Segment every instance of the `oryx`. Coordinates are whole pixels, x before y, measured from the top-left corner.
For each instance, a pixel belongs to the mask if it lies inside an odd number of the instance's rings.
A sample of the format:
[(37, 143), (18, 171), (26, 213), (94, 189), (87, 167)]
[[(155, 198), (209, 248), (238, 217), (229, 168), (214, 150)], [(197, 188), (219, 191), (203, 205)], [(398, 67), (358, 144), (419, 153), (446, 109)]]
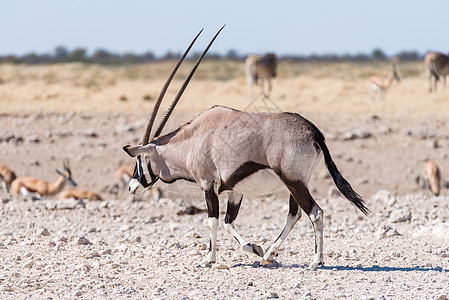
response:
[[(180, 179), (197, 183), (204, 193), (206, 199), (210, 232), (210, 251), (201, 263), (202, 266), (210, 266), (216, 259), (216, 242), (219, 213), (219, 202), (217, 194), (229, 192), (224, 228), (237, 239), (243, 250), (259, 255), (266, 261), (272, 261), (282, 243), (301, 216), (301, 209), (308, 215), (313, 225), (315, 234), (315, 255), (309, 268), (315, 270), (323, 261), (323, 213), (310, 194), (307, 186), (314, 166), (320, 156), (324, 155), (324, 160), (331, 175), (342, 194), (364, 213), (368, 213), (363, 200), (342, 176), (331, 158), (323, 135), (315, 125), (296, 113), (249, 113), (221, 106), (215, 106), (202, 113), (190, 122), (167, 134), (160, 136), (161, 132), (169, 116), (200, 62), (216, 36), (215, 36), (195, 65), (155, 132), (150, 139), (150, 132), (162, 98), (179, 65), (196, 39), (192, 43), (171, 74), (159, 96), (140, 145), (122, 147), (129, 155), (136, 158), (136, 164), (133, 176), (129, 184), (129, 189), (132, 194), (139, 188), (148, 188), (159, 179), (166, 183), (172, 183)], [(234, 225), (240, 206), (243, 194), (268, 194), (283, 188), (290, 192), (288, 217), (284, 229), (265, 254), (261, 247), (246, 241), (237, 231)]]

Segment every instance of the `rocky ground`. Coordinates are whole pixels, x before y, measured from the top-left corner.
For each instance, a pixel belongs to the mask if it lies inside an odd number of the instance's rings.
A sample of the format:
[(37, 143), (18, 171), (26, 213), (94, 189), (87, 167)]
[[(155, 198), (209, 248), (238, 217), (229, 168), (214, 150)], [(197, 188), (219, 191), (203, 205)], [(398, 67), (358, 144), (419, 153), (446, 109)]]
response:
[[(139, 142), (147, 115), (96, 114), (40, 114), (29, 115), (3, 115), (0, 119), (0, 163), (10, 166), (19, 176), (29, 175), (53, 181), (58, 177), (54, 169), (60, 167), (64, 158), (70, 158), (74, 178), (80, 187), (100, 193), (105, 201), (71, 200), (61, 201), (54, 197), (36, 200), (0, 193), (0, 299), (47, 298), (130, 299), (227, 299), (232, 298), (255, 299), (277, 298), (330, 299), (446, 299), (449, 295), (449, 196), (447, 171), (449, 167), (449, 123), (446, 118), (434, 119), (400, 117), (390, 118), (373, 115), (345, 116), (306, 115), (325, 133), (331, 153), (344, 176), (366, 200), (373, 214), (366, 217), (337, 194), (322, 162), (309, 182), (312, 193), (325, 212), (325, 264), (315, 272), (306, 269), (313, 255), (313, 234), (311, 224), (306, 216), (300, 220), (282, 247), (275, 264), (261, 267), (258, 257), (247, 255), (221, 226), (219, 230), (217, 262), (213, 268), (197, 268), (198, 263), (208, 250), (208, 232), (205, 212), (192, 215), (179, 213), (193, 205), (204, 210), (205, 204), (201, 193), (193, 184), (182, 182), (169, 185), (157, 184), (163, 191), (163, 197), (156, 201), (149, 195), (131, 197), (117, 188), (113, 173), (120, 164), (133, 164), (121, 149), (122, 145)], [(244, 199), (237, 225), (242, 235), (267, 249), (283, 228), (288, 209), (287, 196), (280, 194), (265, 198)], [(414, 182), (428, 159), (436, 160), (443, 174), (442, 193), (437, 198)], [(180, 113), (172, 119), (169, 127), (174, 128), (194, 116)], [(225, 201), (221, 201), (221, 212), (225, 211)]]

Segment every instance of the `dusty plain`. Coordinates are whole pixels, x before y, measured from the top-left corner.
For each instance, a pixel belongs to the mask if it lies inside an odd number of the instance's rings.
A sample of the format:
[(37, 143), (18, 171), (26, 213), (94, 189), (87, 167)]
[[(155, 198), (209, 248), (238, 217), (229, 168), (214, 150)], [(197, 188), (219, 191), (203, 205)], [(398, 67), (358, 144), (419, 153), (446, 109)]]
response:
[[(242, 62), (222, 61), (205, 61), (192, 81), (169, 123), (165, 132), (175, 129), (212, 105), (220, 104), (243, 110), (264, 112), (281, 110), (300, 113), (318, 126), (325, 134), (330, 152), (343, 175), (365, 199), (373, 214), (365, 216), (337, 193), (322, 161), (309, 182), (310, 191), (325, 213), (325, 265), (312, 272), (306, 269), (313, 256), (314, 241), (311, 223), (304, 215), (283, 245), (274, 265), (260, 266), (260, 258), (242, 252), (235, 240), (219, 225), (217, 263), (211, 268), (197, 268), (198, 263), (207, 252), (208, 242), (207, 214), (178, 215), (189, 206), (205, 209), (203, 194), (194, 184), (180, 181), (170, 185), (156, 183), (164, 195), (157, 201), (148, 193), (132, 197), (117, 188), (113, 172), (120, 165), (134, 163), (121, 149), (122, 145), (138, 143), (157, 94), (174, 62), (161, 62), (143, 65), (111, 67), (76, 64), (37, 66), (0, 65), (0, 164), (8, 165), (20, 176), (32, 176), (52, 181), (58, 179), (55, 170), (69, 157), (74, 177), (80, 188), (100, 193), (104, 201), (72, 200), (60, 201), (58, 197), (35, 200), (0, 192), (0, 298), (7, 299), (294, 299), (448, 299), (449, 288), (449, 90), (428, 94), (423, 62), (403, 63), (397, 67), (401, 81), (392, 85), (383, 104), (372, 104), (368, 91), (368, 77), (375, 74), (387, 75), (389, 63), (281, 63), (270, 100), (248, 99)], [(267, 197), (245, 197), (236, 224), (242, 235), (266, 249), (282, 230), (288, 210), (287, 195), (281, 193)], [(442, 173), (442, 191), (437, 198), (414, 181), (429, 158), (437, 163)], [(191, 66), (190, 61), (180, 71), (165, 98), (171, 100)], [(225, 197), (221, 196), (221, 221), (225, 208)]]

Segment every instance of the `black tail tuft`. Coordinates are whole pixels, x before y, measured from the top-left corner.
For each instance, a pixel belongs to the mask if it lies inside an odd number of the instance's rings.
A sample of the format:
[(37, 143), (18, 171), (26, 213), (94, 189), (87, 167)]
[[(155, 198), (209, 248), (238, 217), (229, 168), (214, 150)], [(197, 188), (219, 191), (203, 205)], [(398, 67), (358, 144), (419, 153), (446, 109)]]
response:
[(351, 186), (348, 182), (342, 175), (335, 164), (325, 143), (324, 136), (321, 135), (316, 137), (316, 142), (321, 150), (323, 151), (324, 159), (326, 165), (332, 177), (334, 182), (341, 193), (354, 205), (358, 208), (366, 215), (370, 214), (370, 210), (365, 206), (365, 200), (357, 193), (353, 190)]

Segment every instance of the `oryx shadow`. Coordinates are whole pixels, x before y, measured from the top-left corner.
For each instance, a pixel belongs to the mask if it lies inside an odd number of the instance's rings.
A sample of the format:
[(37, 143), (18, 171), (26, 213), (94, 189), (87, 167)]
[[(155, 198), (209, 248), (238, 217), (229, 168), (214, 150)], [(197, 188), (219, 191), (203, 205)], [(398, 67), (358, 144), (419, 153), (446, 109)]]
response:
[[(404, 272), (426, 272), (433, 271), (438, 272), (449, 273), (449, 269), (444, 269), (438, 266), (436, 267), (421, 267), (417, 266), (413, 267), (394, 267), (373, 265), (368, 267), (356, 266), (325, 266), (323, 265), (318, 267), (318, 270), (325, 270), (348, 271), (352, 271), (375, 272), (391, 272), (395, 271)], [(265, 265), (261, 265), (259, 261), (257, 261), (252, 264), (237, 264), (232, 266), (233, 268), (242, 267), (264, 268), (267, 269), (303, 269), (308, 270), (308, 264), (300, 265), (296, 264), (286, 265), (282, 265), (276, 262), (272, 264)]]

